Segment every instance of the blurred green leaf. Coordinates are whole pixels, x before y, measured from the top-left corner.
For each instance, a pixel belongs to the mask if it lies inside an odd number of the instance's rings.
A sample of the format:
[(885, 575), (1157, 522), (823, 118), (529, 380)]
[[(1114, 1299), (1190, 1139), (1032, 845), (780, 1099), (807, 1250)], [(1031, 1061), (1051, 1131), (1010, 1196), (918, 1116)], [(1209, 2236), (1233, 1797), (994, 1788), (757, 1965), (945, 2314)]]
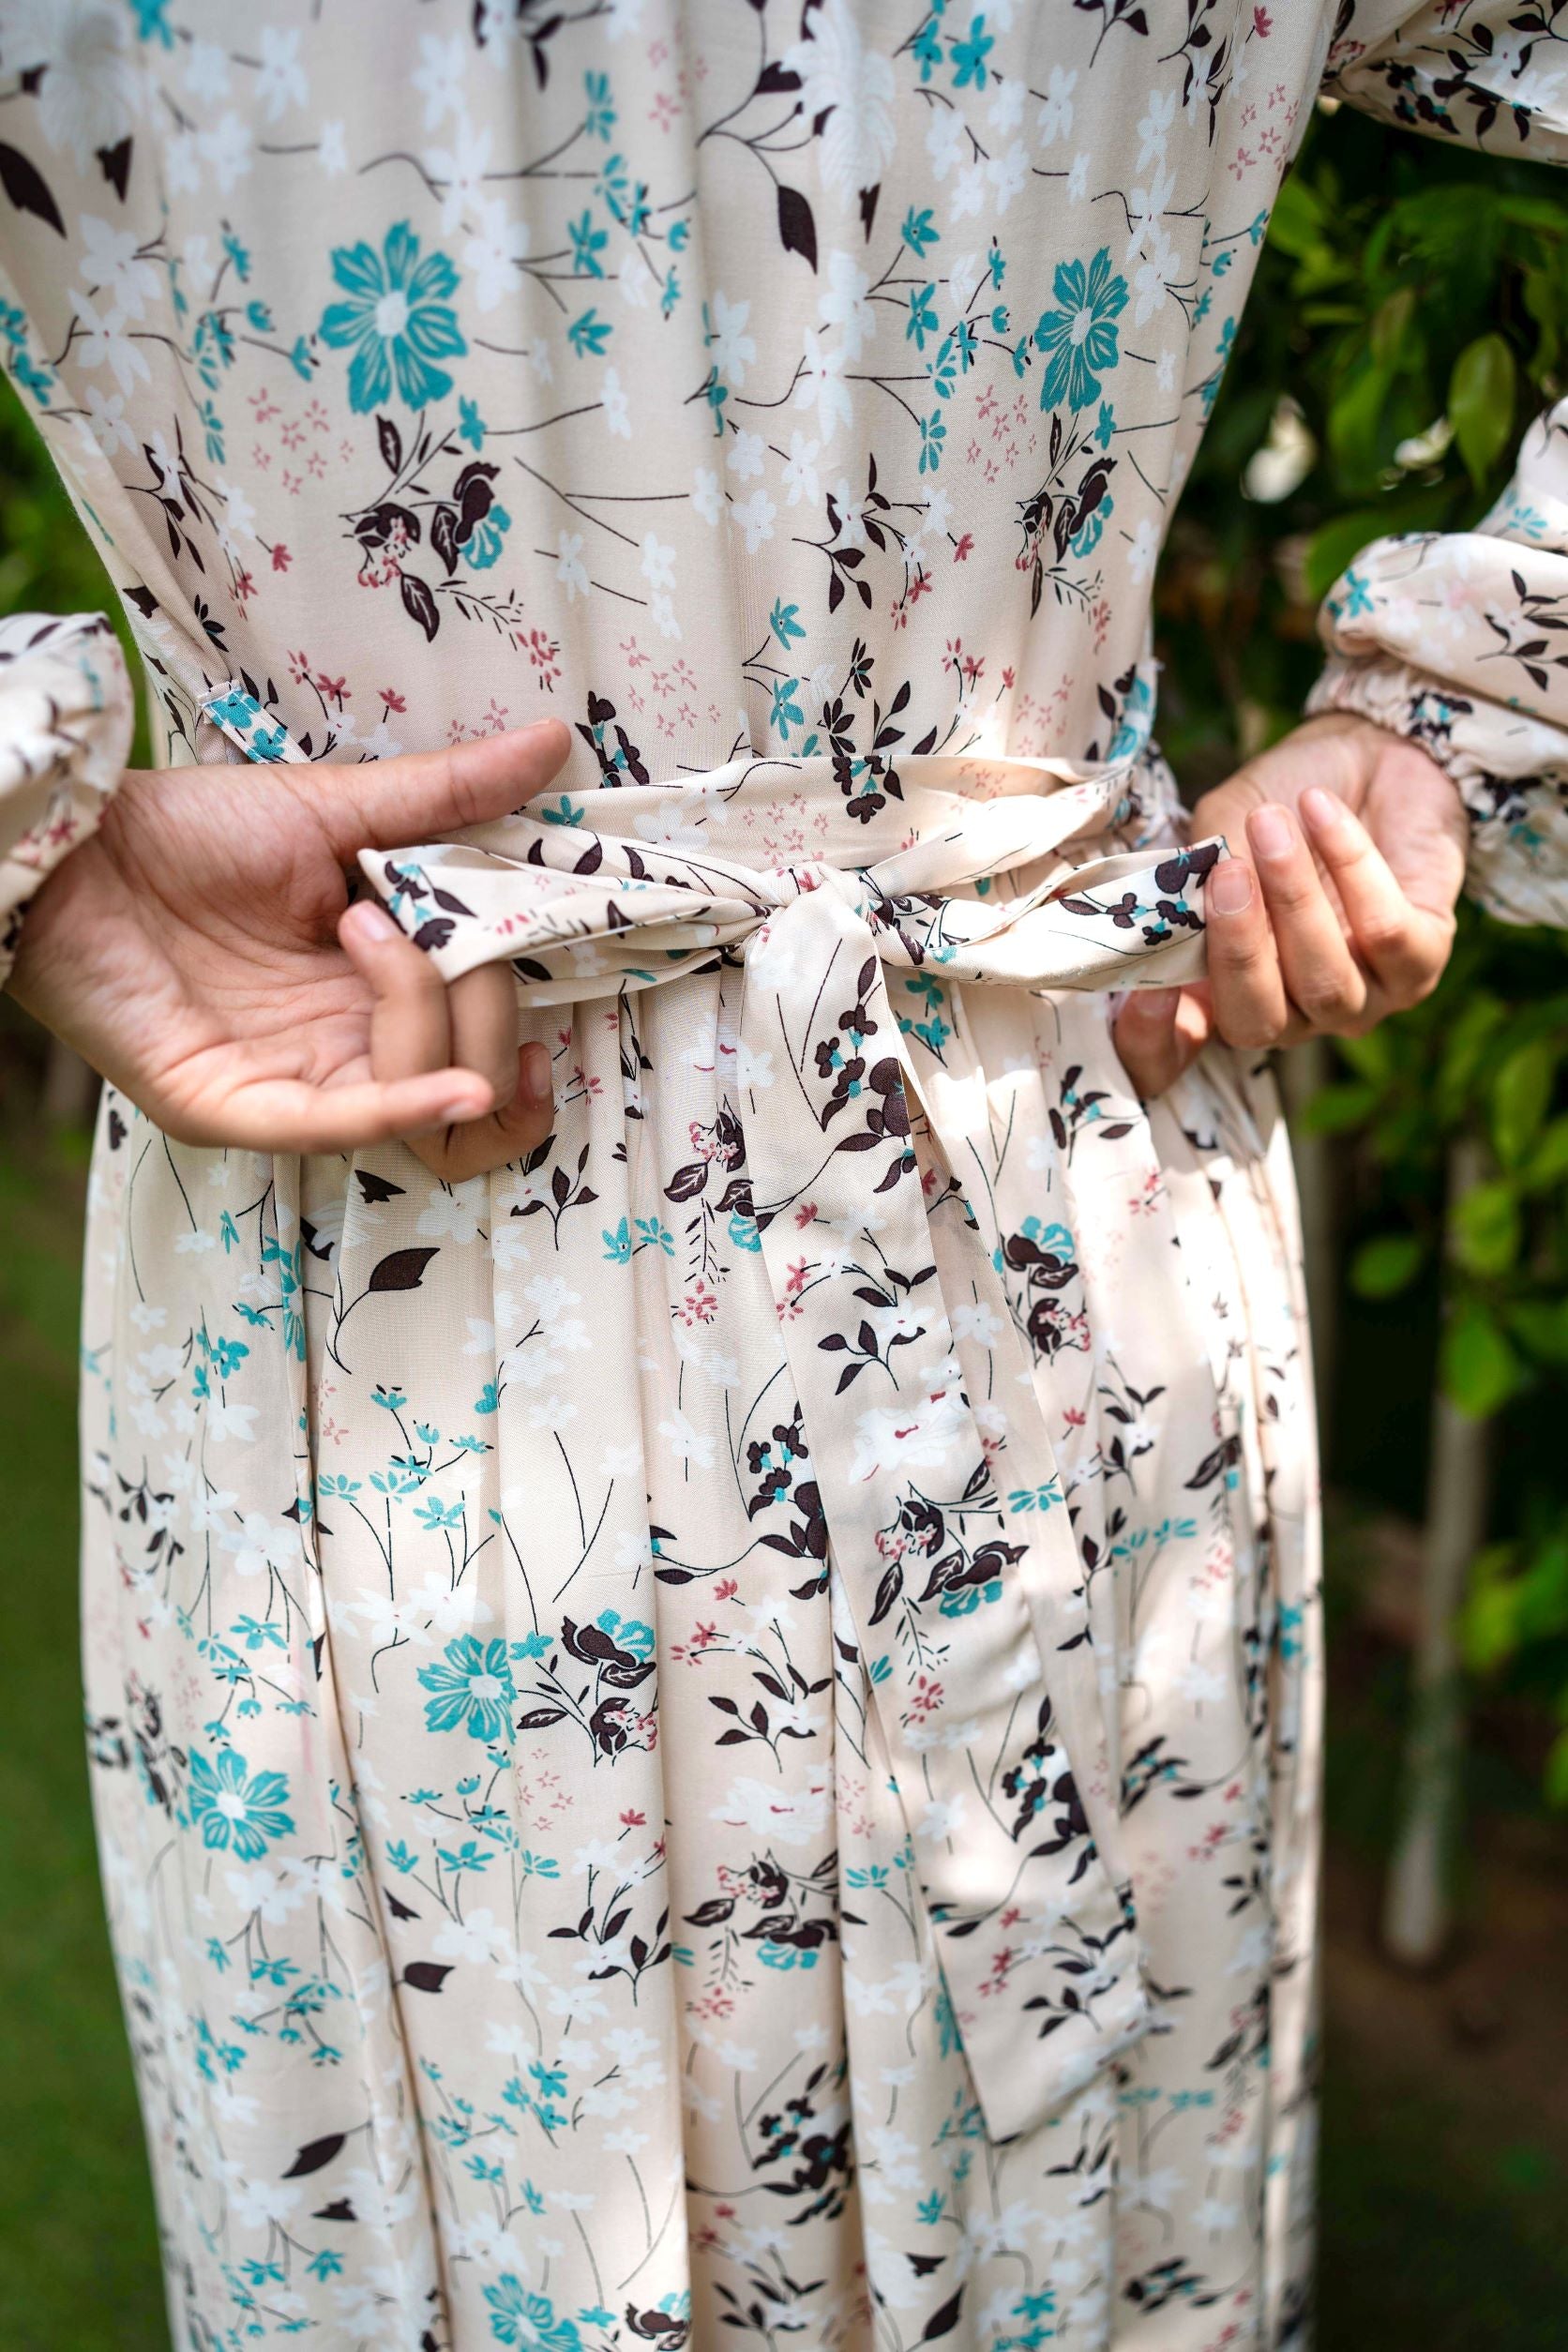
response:
[(1445, 1390), (1458, 1409), (1473, 1418), (1484, 1419), (1495, 1414), (1515, 1392), (1521, 1377), (1518, 1360), (1496, 1319), (1480, 1301), (1466, 1298), (1455, 1310), (1444, 1332), (1441, 1352), (1441, 1376)]
[(1498, 1275), (1509, 1271), (1518, 1257), (1522, 1229), (1518, 1199), (1511, 1184), (1500, 1179), (1474, 1185), (1453, 1205), (1452, 1224), (1455, 1253), (1460, 1263), (1477, 1275)]
[(1386, 1299), (1408, 1288), (1420, 1270), (1425, 1254), (1420, 1239), (1412, 1234), (1390, 1234), (1377, 1237), (1361, 1245), (1352, 1259), (1349, 1277), (1352, 1289), (1368, 1299)]
[(1550, 1364), (1568, 1364), (1568, 1299), (1525, 1300), (1511, 1304), (1507, 1314), (1508, 1328), (1532, 1356)]
[(1321, 1134), (1343, 1132), (1363, 1125), (1377, 1105), (1377, 1091), (1373, 1086), (1347, 1084), (1322, 1088), (1310, 1099), (1298, 1122), (1308, 1132)]
[(1479, 487), (1514, 436), (1516, 369), (1513, 350), (1500, 334), (1492, 331), (1466, 346), (1455, 363), (1449, 384), (1448, 413), (1459, 451), (1473, 482)]
[(1500, 1159), (1508, 1167), (1516, 1166), (1539, 1134), (1550, 1104), (1558, 1058), (1552, 1043), (1539, 1038), (1520, 1046), (1502, 1062), (1493, 1084), (1491, 1108), (1492, 1139)]
[(1568, 1116), (1555, 1118), (1545, 1129), (1520, 1171), (1520, 1181), (1530, 1191), (1560, 1186), (1568, 1177)]
[(1568, 1807), (1568, 1729), (1558, 1735), (1548, 1754), (1544, 1772), (1544, 1787), (1548, 1802), (1556, 1807)]

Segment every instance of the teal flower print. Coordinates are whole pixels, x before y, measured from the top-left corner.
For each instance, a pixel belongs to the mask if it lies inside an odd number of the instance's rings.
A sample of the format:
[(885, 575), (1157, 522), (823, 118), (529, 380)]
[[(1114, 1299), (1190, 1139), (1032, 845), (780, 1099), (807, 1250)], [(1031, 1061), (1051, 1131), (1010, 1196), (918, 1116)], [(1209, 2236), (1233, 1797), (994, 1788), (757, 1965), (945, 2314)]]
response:
[(421, 1668), (417, 1679), (422, 1686), (436, 1695), (426, 1702), (427, 1726), (431, 1732), (465, 1728), (474, 1737), (487, 1742), (507, 1740), (511, 1727), (510, 1711), (517, 1696), (505, 1640), (483, 1641), (469, 1634), (447, 1644), (443, 1663)]
[(369, 243), (333, 249), (332, 277), (349, 298), (327, 307), (317, 332), (331, 348), (354, 350), (348, 379), (351, 408), (369, 413), (397, 395), (412, 408), (422, 408), (445, 398), (452, 388), (451, 375), (433, 361), (462, 355), (468, 349), (449, 300), (458, 284), (458, 272), (445, 255), (436, 250), (420, 259), (420, 241), (405, 220), (388, 230), (381, 254)]
[(564, 2316), (557, 2317), (550, 2298), (527, 2291), (514, 2273), (504, 2273), (497, 2284), (484, 2288), (485, 2300), (491, 2306), (491, 2334), (500, 2344), (517, 2348), (517, 2352), (580, 2352), (581, 2338), (577, 2323)]
[(289, 1793), (287, 1776), (274, 1770), (249, 1774), (246, 1759), (231, 1748), (222, 1750), (213, 1764), (199, 1753), (191, 1756), (188, 1802), (192, 1822), (201, 1826), (204, 1846), (212, 1850), (233, 1850), (241, 1860), (253, 1862), (262, 1857), (269, 1842), (293, 1833), (294, 1823), (283, 1807)]
[(507, 510), (496, 504), (475, 524), (462, 547), (463, 556), (473, 570), (491, 568), (500, 556), (511, 519)]
[(1053, 289), (1061, 308), (1043, 313), (1035, 328), (1034, 342), (1048, 356), (1041, 389), (1041, 408), (1054, 408), (1065, 401), (1078, 412), (1099, 400), (1102, 387), (1097, 371), (1114, 369), (1120, 358), (1118, 330), (1112, 323), (1125, 307), (1129, 294), (1125, 279), (1112, 272), (1108, 249), (1101, 249), (1087, 266), (1080, 261), (1057, 264)]

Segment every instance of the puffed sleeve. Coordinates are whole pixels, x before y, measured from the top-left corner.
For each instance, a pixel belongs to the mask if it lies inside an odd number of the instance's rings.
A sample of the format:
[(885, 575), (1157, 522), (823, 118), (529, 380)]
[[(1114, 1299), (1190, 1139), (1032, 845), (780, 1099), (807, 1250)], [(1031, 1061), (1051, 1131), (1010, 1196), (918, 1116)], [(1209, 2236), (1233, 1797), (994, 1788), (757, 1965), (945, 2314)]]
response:
[[(1319, 623), (1330, 657), (1309, 707), (1351, 709), (1421, 742), (1455, 779), (1472, 822), (1469, 888), (1492, 912), (1511, 921), (1568, 926), (1568, 400), (1530, 428), (1509, 489), (1477, 528), (1464, 534), (1395, 535), (1366, 547), (1329, 592)], [(1568, 162), (1568, 83), (1561, 37), (1549, 29), (1558, 10), (1528, 0), (1342, 0), (1327, 61), (1325, 90), (1360, 109), (1430, 136), (1550, 162)]]
[(0, 619), (0, 987), (12, 966), (27, 901), (55, 865), (96, 829), (123, 772), (130, 746), (134, 715), (129, 679), (112, 626), (101, 615), (48, 616), (22, 614)]

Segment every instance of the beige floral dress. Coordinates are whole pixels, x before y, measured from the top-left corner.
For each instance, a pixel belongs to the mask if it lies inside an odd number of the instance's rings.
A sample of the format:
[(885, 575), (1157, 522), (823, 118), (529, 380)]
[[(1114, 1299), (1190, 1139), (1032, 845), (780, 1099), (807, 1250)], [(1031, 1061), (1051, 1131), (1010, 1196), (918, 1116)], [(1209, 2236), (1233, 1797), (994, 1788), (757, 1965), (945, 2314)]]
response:
[[(176, 1146), (111, 1093), (95, 1153), (83, 1358), (84, 1667), (104, 1876), (158, 2196), (173, 2337), (185, 2352), (309, 2341), (334, 2352), (716, 2352), (1301, 2345), (1308, 2329), (1319, 1650), (1312, 1428), (1288, 1159), (1267, 1074), (1218, 1050), (1160, 1104), (1135, 1099), (1108, 1036), (1114, 990), (1200, 971), (1207, 844), (1186, 844), (1154, 738), (1149, 584), (1289, 158), (1320, 86), (1445, 138), (1560, 151), (1568, 42), (1560, 7), (1485, 0), (0, 0), (0, 350), (122, 592), (146, 671), (158, 761), (363, 761), (560, 712), (575, 752), (546, 803), (469, 837), (366, 858), (363, 878), (447, 974), (505, 958), (555, 1067), (555, 1132), (526, 1163), (449, 1188), (398, 1146), (309, 1161)], [(1474, 536), (1375, 548), (1334, 592), (1326, 694), (1428, 741), (1474, 815), (1477, 882), (1510, 915), (1564, 913), (1568, 415), (1532, 437), (1513, 495)], [(129, 692), (106, 625), (88, 618), (0, 628), (0, 908), (10, 921), (113, 792), (128, 741)]]

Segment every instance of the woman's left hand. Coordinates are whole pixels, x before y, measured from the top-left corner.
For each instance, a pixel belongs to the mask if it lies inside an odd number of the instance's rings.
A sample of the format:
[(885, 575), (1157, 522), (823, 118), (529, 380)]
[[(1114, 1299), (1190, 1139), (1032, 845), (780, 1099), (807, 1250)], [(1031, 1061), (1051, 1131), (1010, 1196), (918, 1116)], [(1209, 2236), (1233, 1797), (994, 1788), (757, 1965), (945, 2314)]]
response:
[(1358, 1034), (1432, 992), (1448, 962), (1468, 848), (1468, 820), (1454, 782), (1420, 746), (1356, 716), (1332, 713), (1307, 721), (1200, 800), (1192, 814), (1193, 838), (1224, 834), (1233, 854), (1211, 870), (1204, 894), (1208, 979), (1191, 988), (1132, 991), (1118, 1016), (1114, 1034), (1119, 1054), (1139, 1095), (1147, 1100), (1168, 1088), (1213, 1037), (1247, 1049), (1291, 1044), (1316, 1034)]

